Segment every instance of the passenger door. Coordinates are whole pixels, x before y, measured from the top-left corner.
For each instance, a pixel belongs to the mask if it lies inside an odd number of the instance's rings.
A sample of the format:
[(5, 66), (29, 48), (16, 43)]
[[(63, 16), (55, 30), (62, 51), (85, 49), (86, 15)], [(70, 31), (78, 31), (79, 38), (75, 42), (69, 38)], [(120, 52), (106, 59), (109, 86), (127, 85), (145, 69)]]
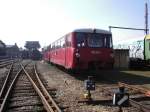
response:
[(73, 59), (73, 53), (71, 45), (72, 37), (71, 39), (71, 34), (70, 34), (66, 36), (66, 41), (65, 54), (65, 68), (70, 69), (68, 68), (72, 68), (72, 65), (73, 61), (72, 63)]

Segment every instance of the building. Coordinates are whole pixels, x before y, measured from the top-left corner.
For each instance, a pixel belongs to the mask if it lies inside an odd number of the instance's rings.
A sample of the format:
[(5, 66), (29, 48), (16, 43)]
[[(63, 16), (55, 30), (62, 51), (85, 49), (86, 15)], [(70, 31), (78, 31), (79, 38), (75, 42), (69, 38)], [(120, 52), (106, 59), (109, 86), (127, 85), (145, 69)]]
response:
[(6, 45), (6, 53), (7, 57), (16, 58), (14, 57), (19, 57), (20, 54), (19, 49), (16, 43), (14, 44), (16, 45)]
[(26, 43), (24, 47), (26, 48), (30, 51), (35, 50), (40, 48), (40, 46), (39, 41), (26, 41)]
[(119, 68), (128, 69), (129, 67), (129, 49), (116, 49), (114, 50), (115, 58), (114, 68)]
[(6, 47), (5, 43), (3, 43), (0, 39), (0, 56), (5, 56), (6, 54)]

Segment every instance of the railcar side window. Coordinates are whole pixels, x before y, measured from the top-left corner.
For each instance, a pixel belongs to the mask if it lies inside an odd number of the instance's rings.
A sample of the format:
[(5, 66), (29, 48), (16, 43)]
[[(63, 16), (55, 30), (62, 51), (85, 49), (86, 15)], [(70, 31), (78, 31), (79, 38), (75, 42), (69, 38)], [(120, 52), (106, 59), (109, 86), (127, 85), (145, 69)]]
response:
[(61, 40), (61, 48), (65, 47), (65, 39), (63, 37)]
[(53, 43), (55, 44), (55, 49), (57, 49), (57, 42)]
[(67, 47), (71, 47), (71, 35), (67, 35), (66, 40), (66, 45)]
[(50, 44), (47, 48), (47, 50), (50, 50), (51, 49), (51, 45)]
[(56, 49), (56, 42), (54, 42), (54, 49)]
[(61, 41), (59, 39), (57, 42), (57, 48), (60, 48), (61, 44)]
[(55, 46), (53, 42), (52, 47), (52, 49), (55, 49)]
[(77, 45), (77, 47), (85, 47), (86, 43), (85, 34), (83, 33), (76, 33)]

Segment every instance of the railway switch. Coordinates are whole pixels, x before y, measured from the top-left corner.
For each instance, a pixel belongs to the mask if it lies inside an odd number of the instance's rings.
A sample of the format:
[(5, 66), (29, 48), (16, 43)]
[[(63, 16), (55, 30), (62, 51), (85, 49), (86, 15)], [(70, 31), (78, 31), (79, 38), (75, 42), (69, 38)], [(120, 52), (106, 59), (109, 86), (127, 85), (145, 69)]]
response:
[(94, 90), (95, 90), (95, 82), (93, 81), (93, 77), (92, 76), (88, 76), (88, 80), (85, 80), (85, 88), (87, 91), (86, 95), (85, 93), (84, 96), (86, 99), (91, 99), (91, 92), (89, 91)]
[(122, 85), (120, 88), (119, 86), (119, 91), (115, 92), (113, 96), (113, 105), (122, 106), (128, 106), (129, 104), (129, 93), (126, 92), (124, 87)]

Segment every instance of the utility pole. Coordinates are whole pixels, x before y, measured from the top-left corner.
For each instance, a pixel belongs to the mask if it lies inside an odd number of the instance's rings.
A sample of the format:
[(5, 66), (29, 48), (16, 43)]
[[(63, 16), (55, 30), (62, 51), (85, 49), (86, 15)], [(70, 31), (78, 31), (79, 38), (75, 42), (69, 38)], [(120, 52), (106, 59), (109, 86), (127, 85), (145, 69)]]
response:
[(149, 4), (145, 3), (145, 33), (147, 36), (148, 32), (148, 5)]
[(145, 53), (146, 47), (145, 48), (146, 35), (147, 35), (149, 31), (148, 26), (148, 5), (149, 4), (145, 3), (145, 31), (144, 44), (144, 60), (146, 60), (146, 53), (145, 55), (146, 51)]

